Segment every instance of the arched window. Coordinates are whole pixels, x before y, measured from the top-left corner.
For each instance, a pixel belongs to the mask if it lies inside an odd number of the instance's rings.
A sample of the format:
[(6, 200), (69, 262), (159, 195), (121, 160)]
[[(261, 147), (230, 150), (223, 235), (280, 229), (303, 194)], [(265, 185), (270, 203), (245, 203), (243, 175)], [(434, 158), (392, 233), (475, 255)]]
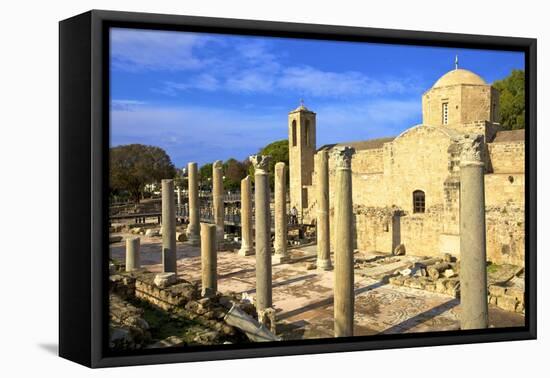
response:
[(306, 120), (305, 125), (305, 144), (306, 146), (310, 146), (310, 124), (309, 120)]
[(413, 193), (413, 212), (416, 213), (424, 213), (425, 211), (425, 194), (423, 191), (419, 190), (415, 190)]
[(292, 123), (292, 133), (291, 137), (292, 141), (292, 146), (296, 146), (297, 145), (296, 124), (296, 120), (293, 120)]

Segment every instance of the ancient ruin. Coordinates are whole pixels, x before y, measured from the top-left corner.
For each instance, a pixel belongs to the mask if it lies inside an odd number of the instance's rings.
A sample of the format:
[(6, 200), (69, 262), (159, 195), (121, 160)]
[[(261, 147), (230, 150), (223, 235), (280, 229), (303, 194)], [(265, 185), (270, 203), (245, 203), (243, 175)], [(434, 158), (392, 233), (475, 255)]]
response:
[[(225, 187), (222, 161), (212, 162), (211, 191), (200, 189), (197, 163), (188, 162), (184, 186), (175, 188), (173, 179), (162, 180), (161, 197), (128, 208), (112, 206), (110, 232), (110, 284), (111, 346), (117, 350), (205, 344), (237, 343), (518, 326), (524, 324), (524, 211), (524, 131), (504, 131), (498, 123), (498, 92), (472, 71), (457, 68), (442, 76), (422, 97), (423, 123), (407, 129), (398, 136), (316, 146), (317, 115), (303, 104), (288, 114), (289, 165), (262, 154), (250, 155), (251, 168), (240, 183), (240, 192), (229, 192)], [(273, 170), (273, 197), (270, 190), (269, 169)]]

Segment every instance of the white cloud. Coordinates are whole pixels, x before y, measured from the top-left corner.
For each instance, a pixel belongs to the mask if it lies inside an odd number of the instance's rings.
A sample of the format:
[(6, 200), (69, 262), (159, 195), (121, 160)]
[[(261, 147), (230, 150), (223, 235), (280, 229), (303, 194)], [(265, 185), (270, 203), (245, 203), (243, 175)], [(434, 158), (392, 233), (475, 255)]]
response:
[(111, 54), (113, 68), (130, 71), (151, 70), (163, 70), (176, 71), (202, 68), (208, 62), (197, 57), (194, 50), (214, 40), (211, 37), (197, 34), (162, 31), (113, 28), (110, 36), (111, 44)]
[[(116, 108), (111, 111), (111, 145), (138, 143), (157, 145), (165, 149), (176, 164), (183, 165), (190, 161), (197, 161), (201, 164), (218, 159), (225, 160), (231, 156), (241, 160), (249, 155), (257, 152), (259, 148), (273, 141), (287, 138), (287, 111), (279, 109), (263, 108), (242, 110), (211, 107), (180, 106), (176, 107), (156, 107), (146, 104), (136, 106), (131, 112)], [(361, 102), (347, 103), (341, 106), (329, 105), (320, 105), (315, 108), (317, 115), (317, 145), (347, 141), (362, 140), (385, 136), (394, 136), (418, 122), (420, 117), (420, 100), (377, 100), (370, 102)]]
[[(248, 94), (276, 94), (286, 92), (292, 92), (299, 96), (326, 98), (356, 97), (370, 95), (401, 94), (419, 90), (419, 86), (407, 78), (373, 78), (362, 72), (322, 70), (308, 65), (283, 65), (285, 51), (272, 52), (269, 40), (249, 37), (245, 39), (237, 37), (226, 39), (203, 34), (145, 30), (114, 29), (111, 33), (113, 68), (132, 71), (153, 70), (175, 71), (174, 80), (165, 81), (151, 90), (155, 92), (173, 96), (180, 91), (198, 90), (207, 92), (220, 91)], [(185, 76), (177, 73), (181, 71), (185, 71)]]
[(284, 70), (281, 78), (279, 79), (278, 86), (282, 88), (297, 91), (301, 93), (317, 97), (332, 97), (353, 96), (367, 94), (400, 93), (406, 92), (407, 88), (401, 81), (385, 81), (373, 79), (359, 72), (348, 71), (346, 72), (338, 72), (324, 71), (308, 66), (301, 66), (299, 67), (290, 67)]
[(251, 68), (244, 68), (225, 77), (217, 77), (211, 74), (202, 74), (195, 76), (184, 82), (167, 82), (159, 89), (154, 89), (157, 92), (174, 95), (179, 91), (185, 91), (195, 89), (207, 91), (223, 90), (235, 93), (253, 94), (257, 93), (272, 94), (293, 92), (298, 96), (307, 96), (321, 98), (346, 98), (370, 95), (378, 95), (401, 94), (419, 90), (419, 86), (407, 80), (387, 79), (374, 79), (358, 72), (339, 72), (323, 71), (310, 66), (290, 67), (282, 69), (279, 64), (274, 63)]
[(373, 101), (366, 101), (352, 102), (336, 105), (322, 105), (315, 109), (317, 116), (317, 136), (318, 146), (331, 143), (350, 141), (365, 140), (373, 138), (395, 136), (404, 130), (421, 121), (421, 103), (420, 99), (396, 100), (380, 99)]
[(136, 100), (120, 99), (113, 99), (115, 100), (111, 100), (111, 109), (116, 110), (126, 111), (130, 111), (132, 110), (137, 106), (146, 104), (146, 102)]
[(168, 81), (164, 82), (164, 86), (158, 89), (152, 89), (156, 92), (173, 96), (177, 94), (178, 91), (184, 91), (189, 90), (196, 89), (204, 91), (211, 92), (218, 90), (220, 86), (219, 80), (211, 74), (206, 73), (202, 73), (193, 77), (187, 82), (178, 82)]
[(259, 148), (272, 141), (286, 138), (286, 114), (257, 114), (211, 107), (194, 107), (190, 106), (174, 107), (154, 107), (147, 105), (129, 111), (112, 109), (111, 114), (111, 145), (138, 143), (157, 145), (165, 149), (174, 161), (180, 165), (190, 161), (197, 161), (201, 164), (218, 158), (224, 160), (230, 157), (243, 159), (250, 154), (257, 152)]

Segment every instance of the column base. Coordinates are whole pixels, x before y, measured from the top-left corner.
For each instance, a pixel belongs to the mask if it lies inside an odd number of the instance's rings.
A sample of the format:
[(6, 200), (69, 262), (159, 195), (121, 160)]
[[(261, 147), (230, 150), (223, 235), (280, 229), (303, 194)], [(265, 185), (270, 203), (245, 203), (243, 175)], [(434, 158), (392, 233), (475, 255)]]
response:
[(240, 248), (242, 249), (238, 250), (238, 255), (241, 256), (247, 256), (254, 255), (255, 253), (255, 251), (251, 248)]
[(203, 288), (201, 291), (201, 296), (205, 298), (214, 298), (216, 295), (216, 290), (215, 290), (211, 288)]
[(188, 244), (192, 246), (199, 246), (200, 244), (200, 238), (196, 236), (190, 236), (188, 235), (187, 245)]
[(316, 265), (318, 270), (322, 270), (326, 271), (334, 269), (333, 268), (332, 264), (330, 259), (317, 259)]
[(272, 263), (279, 264), (289, 263), (291, 260), (291, 259), (289, 255), (285, 255), (275, 254), (272, 257)]
[(257, 311), (258, 317), (258, 322), (263, 325), (274, 334), (276, 333), (276, 312), (274, 308), (270, 307), (263, 310), (259, 310)]

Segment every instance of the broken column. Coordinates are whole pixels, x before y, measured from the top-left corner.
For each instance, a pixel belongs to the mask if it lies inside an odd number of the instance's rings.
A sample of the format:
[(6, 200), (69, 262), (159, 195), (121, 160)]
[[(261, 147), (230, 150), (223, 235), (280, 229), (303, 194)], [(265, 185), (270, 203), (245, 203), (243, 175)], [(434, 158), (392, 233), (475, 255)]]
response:
[(290, 259), (287, 248), (287, 232), (288, 224), (286, 206), (286, 167), (284, 162), (279, 162), (275, 164), (274, 176), (275, 191), (274, 195), (275, 207), (274, 221), (275, 225), (275, 236), (274, 245), (275, 253), (273, 257), (273, 263), (287, 263)]
[(353, 336), (354, 304), (354, 277), (353, 244), (353, 220), (351, 164), (352, 156), (356, 150), (347, 146), (335, 147), (332, 151), (336, 171), (334, 215), (335, 240), (334, 285), (334, 327), (335, 337), (342, 337)]
[(488, 327), (487, 279), (486, 264), (486, 242), (484, 180), (484, 163), (481, 155), (484, 138), (480, 135), (465, 135), (462, 141), (460, 168), (460, 296), (460, 329), (479, 329)]
[(125, 268), (127, 272), (129, 272), (140, 268), (140, 237), (130, 237), (126, 239), (126, 257)]
[(172, 179), (163, 179), (162, 183), (162, 256), (163, 272), (177, 272), (176, 263), (177, 259), (176, 254), (176, 223), (175, 212), (174, 189), (174, 183)]
[(252, 232), (252, 202), (251, 181), (250, 176), (247, 175), (241, 182), (241, 215), (240, 219), (241, 225), (241, 248), (239, 251), (239, 255), (244, 256), (252, 255), (254, 253), (253, 249)]
[(332, 269), (332, 265), (330, 257), (330, 240), (329, 217), (329, 192), (328, 159), (328, 153), (326, 150), (322, 150), (316, 153), (317, 163), (317, 248), (317, 268), (323, 270), (328, 270)]
[(216, 235), (218, 246), (220, 246), (223, 244), (224, 236), (224, 219), (225, 215), (223, 197), (223, 178), (222, 161), (218, 160), (213, 163), (212, 185), (213, 185), (212, 191), (213, 193), (213, 202), (214, 222), (216, 226)]
[(201, 258), (202, 280), (202, 296), (207, 297), (215, 296), (217, 289), (217, 254), (216, 231), (216, 225), (207, 223), (200, 223), (201, 231)]
[(270, 193), (268, 177), (268, 167), (271, 157), (262, 155), (254, 155), (249, 158), (255, 168), (255, 241), (256, 263), (256, 305), (259, 319), (263, 318), (264, 312), (272, 306), (272, 263), (271, 258), (270, 201)]
[(199, 209), (198, 186), (198, 174), (197, 163), (191, 161), (188, 165), (188, 199), (189, 219), (189, 223), (187, 229), (187, 236), (188, 240), (191, 244), (196, 245), (199, 243)]

